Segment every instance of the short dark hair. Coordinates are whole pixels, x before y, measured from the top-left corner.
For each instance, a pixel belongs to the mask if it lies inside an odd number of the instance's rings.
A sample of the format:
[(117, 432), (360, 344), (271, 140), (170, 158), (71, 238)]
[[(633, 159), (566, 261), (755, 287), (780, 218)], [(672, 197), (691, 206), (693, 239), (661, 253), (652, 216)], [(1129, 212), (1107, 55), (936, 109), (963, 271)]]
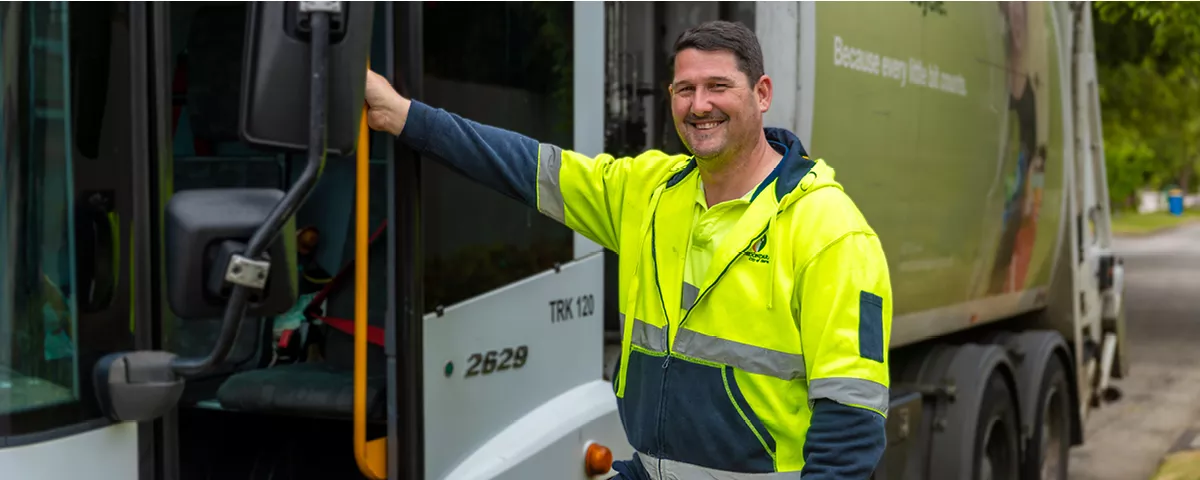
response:
[(752, 85), (764, 75), (764, 61), (760, 44), (754, 32), (741, 23), (718, 20), (703, 23), (685, 31), (678, 37), (674, 45), (674, 55), (672, 59), (685, 49), (692, 48), (704, 51), (716, 51), (723, 50), (732, 52), (738, 60), (738, 67), (749, 79)]

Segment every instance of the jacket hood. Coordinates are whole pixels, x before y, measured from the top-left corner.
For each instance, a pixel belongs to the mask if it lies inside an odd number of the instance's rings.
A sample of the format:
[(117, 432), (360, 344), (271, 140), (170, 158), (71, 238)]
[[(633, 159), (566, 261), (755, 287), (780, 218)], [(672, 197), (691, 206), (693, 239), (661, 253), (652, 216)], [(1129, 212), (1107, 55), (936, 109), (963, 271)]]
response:
[[(811, 192), (821, 188), (838, 185), (834, 180), (834, 171), (822, 160), (812, 160), (798, 137), (790, 131), (781, 128), (767, 127), (765, 131), (766, 139), (783, 157), (775, 169), (759, 187), (760, 191), (775, 180), (775, 196), (781, 210)], [(755, 197), (760, 193), (756, 190)]]

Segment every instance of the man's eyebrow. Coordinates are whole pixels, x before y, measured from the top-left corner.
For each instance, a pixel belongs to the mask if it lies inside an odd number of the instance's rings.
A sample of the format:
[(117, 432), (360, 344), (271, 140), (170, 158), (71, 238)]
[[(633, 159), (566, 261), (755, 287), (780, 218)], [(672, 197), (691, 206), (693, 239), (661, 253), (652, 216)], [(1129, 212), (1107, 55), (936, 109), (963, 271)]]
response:
[[(706, 82), (715, 82), (730, 83), (734, 83), (734, 80), (732, 78), (721, 76), (712, 76), (714, 77), (709, 77), (704, 80)], [(686, 80), (681, 80), (673, 83), (672, 85), (676, 87), (684, 85), (691, 85), (693, 82)]]

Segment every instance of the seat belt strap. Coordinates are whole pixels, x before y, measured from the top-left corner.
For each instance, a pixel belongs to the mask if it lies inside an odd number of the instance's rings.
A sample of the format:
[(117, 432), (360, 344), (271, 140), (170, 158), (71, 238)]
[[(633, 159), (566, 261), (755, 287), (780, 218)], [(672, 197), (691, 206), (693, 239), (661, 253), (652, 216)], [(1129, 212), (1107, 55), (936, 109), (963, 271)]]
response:
[[(340, 318), (319, 316), (315, 318), (320, 320), (327, 325), (349, 335), (353, 336), (355, 331), (355, 326), (354, 321)], [(384, 329), (376, 326), (367, 325), (368, 342), (378, 346), (383, 347), (385, 342), (384, 333)]]
[[(347, 273), (350, 272), (354, 263), (351, 259), (340, 271), (313, 297), (305, 308), (306, 316), (310, 311), (314, 312), (314, 318), (320, 311), (316, 306), (321, 304), (335, 288), (341, 285), (345, 278)], [(386, 219), (376, 230), (369, 239), (369, 245), (374, 243), (387, 227)]]
[[(310, 301), (304, 309), (304, 316), (310, 320), (317, 319), (329, 326), (352, 336), (354, 335), (354, 321), (345, 319), (323, 316), (322, 310), (318, 307), (334, 290), (342, 284), (348, 272), (352, 270), (354, 264), (353, 260), (345, 265)], [(384, 329), (376, 326), (367, 325), (368, 341), (373, 344), (384, 347)], [(370, 237), (368, 242), (369, 246), (376, 241), (386, 229), (388, 221), (384, 220)]]

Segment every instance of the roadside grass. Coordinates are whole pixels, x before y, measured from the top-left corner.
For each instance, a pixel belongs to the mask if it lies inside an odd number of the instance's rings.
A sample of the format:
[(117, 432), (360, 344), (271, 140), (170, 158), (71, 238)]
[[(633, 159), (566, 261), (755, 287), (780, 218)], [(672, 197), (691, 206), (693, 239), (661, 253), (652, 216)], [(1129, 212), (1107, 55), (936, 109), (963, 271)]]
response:
[(1161, 463), (1158, 470), (1154, 475), (1151, 480), (1189, 480), (1200, 478), (1200, 451), (1190, 450), (1183, 451), (1168, 455)]
[(1166, 211), (1141, 214), (1134, 212), (1114, 212), (1112, 222), (1114, 234), (1123, 235), (1142, 235), (1151, 234), (1166, 229), (1200, 220), (1200, 210), (1194, 209), (1185, 209), (1182, 215), (1175, 216)]

